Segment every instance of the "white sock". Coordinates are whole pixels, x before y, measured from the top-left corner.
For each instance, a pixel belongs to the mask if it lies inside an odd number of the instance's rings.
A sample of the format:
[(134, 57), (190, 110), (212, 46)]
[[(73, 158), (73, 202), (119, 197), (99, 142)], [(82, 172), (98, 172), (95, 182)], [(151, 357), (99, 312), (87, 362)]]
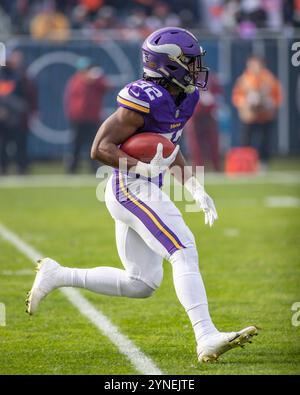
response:
[(130, 277), (125, 270), (111, 267), (97, 267), (90, 269), (82, 269), (63, 267), (62, 265), (63, 286), (78, 287), (87, 289), (91, 291), (105, 295), (116, 296), (124, 296), (134, 298), (142, 298), (150, 296), (154, 290), (147, 285), (141, 280)]
[(176, 293), (179, 300), (185, 309), (191, 321), (197, 343), (201, 342), (204, 337), (218, 332), (211, 319), (209, 312), (207, 298), (204, 285), (198, 266), (198, 258), (196, 248), (185, 248), (174, 253), (169, 259), (172, 265), (173, 271), (173, 279)]

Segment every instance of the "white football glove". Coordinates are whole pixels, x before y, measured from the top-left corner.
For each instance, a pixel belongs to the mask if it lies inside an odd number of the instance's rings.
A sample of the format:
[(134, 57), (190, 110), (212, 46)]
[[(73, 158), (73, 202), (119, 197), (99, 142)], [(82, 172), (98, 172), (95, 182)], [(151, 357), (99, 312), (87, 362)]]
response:
[(186, 181), (184, 185), (191, 194), (195, 201), (199, 204), (200, 208), (204, 211), (205, 217), (205, 226), (207, 223), (211, 227), (216, 219), (218, 218), (217, 212), (214, 203), (212, 199), (205, 191), (203, 187), (200, 183), (196, 178), (197, 177), (192, 176)]
[(147, 177), (153, 178), (157, 176), (161, 173), (167, 170), (167, 169), (174, 161), (178, 153), (180, 147), (177, 145), (172, 153), (168, 157), (164, 158), (163, 155), (163, 146), (160, 142), (157, 146), (157, 150), (155, 155), (149, 164), (144, 162), (138, 161), (137, 165), (132, 169), (130, 171), (141, 175)]

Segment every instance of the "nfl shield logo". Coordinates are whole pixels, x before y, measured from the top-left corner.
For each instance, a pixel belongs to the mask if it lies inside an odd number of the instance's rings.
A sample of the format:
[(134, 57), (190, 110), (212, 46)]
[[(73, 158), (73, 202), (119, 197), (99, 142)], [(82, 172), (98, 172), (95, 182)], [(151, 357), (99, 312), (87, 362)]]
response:
[(178, 118), (180, 114), (180, 112), (178, 108), (175, 113), (175, 118)]

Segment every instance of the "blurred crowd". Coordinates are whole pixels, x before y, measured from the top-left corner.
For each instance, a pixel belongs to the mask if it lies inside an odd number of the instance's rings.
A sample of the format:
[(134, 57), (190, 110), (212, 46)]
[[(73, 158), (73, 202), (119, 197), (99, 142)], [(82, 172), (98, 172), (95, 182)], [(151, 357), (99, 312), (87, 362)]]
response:
[[(255, 149), (255, 155), (260, 161), (260, 169), (266, 169), (270, 159), (270, 142), (275, 131), (274, 127), (278, 112), (283, 100), (281, 83), (266, 66), (264, 59), (256, 55), (251, 55), (246, 62), (246, 66), (243, 72), (234, 83), (232, 94), (232, 104), (236, 108), (240, 122), (239, 131), (239, 150), (241, 154), (237, 161), (239, 166), (243, 166), (243, 171), (249, 171), (249, 161), (245, 156), (250, 147)], [(207, 90), (201, 93), (201, 99), (196, 108), (193, 116), (186, 129), (186, 134), (189, 157), (194, 166), (206, 166), (210, 164), (215, 171), (222, 171), (219, 142), (220, 133), (217, 112), (220, 98), (223, 94), (223, 89), (215, 73), (210, 73)]]
[[(240, 123), (240, 147), (255, 148), (255, 155), (260, 159), (263, 166), (267, 166), (270, 158), (270, 144), (278, 111), (282, 103), (282, 87), (278, 80), (266, 66), (264, 60), (256, 55), (251, 55), (246, 62), (245, 70), (235, 81), (232, 93), (232, 105), (236, 107)], [(11, 162), (15, 162), (18, 174), (26, 174), (30, 160), (28, 153), (29, 120), (36, 115), (39, 110), (37, 98), (38, 90), (34, 82), (26, 72), (24, 68), (23, 55), (20, 50), (15, 50), (10, 53), (7, 62), (7, 66), (0, 68), (0, 175), (8, 174)], [(107, 92), (114, 87), (104, 74), (101, 68), (88, 57), (79, 57), (75, 65), (75, 72), (67, 82), (64, 89), (63, 102), (65, 117), (68, 122), (72, 137), (68, 151), (68, 158), (64, 158), (66, 172), (72, 174), (77, 173), (81, 156), (89, 160), (92, 172), (96, 170), (96, 163), (90, 160), (88, 154), (82, 155), (84, 151), (89, 152), (94, 137), (99, 125), (103, 122), (104, 98)], [(193, 165), (200, 166), (209, 165), (216, 171), (222, 171), (219, 142), (220, 134), (220, 127), (217, 115), (220, 99), (224, 95), (223, 88), (216, 74), (211, 71), (207, 89), (201, 93), (201, 98), (195, 110), (193, 118), (187, 125), (185, 136), (188, 152), (188, 158)], [(245, 162), (243, 158), (238, 158), (238, 167), (241, 160)]]
[(24, 68), (23, 53), (16, 50), (11, 53), (7, 61), (6, 67), (0, 67), (0, 174), (6, 174), (13, 158), (17, 168), (17, 173), (21, 175), (27, 173), (29, 161), (27, 153), (27, 139), (29, 132), (29, 119), (38, 111), (38, 105), (37, 90), (33, 81), (27, 74)]
[[(8, 174), (12, 163), (16, 168), (17, 174), (22, 175), (27, 174), (31, 160), (28, 150), (28, 138), (30, 131), (30, 119), (35, 118), (43, 108), (39, 108), (38, 101), (39, 92), (34, 80), (29, 76), (24, 67), (24, 57), (22, 51), (14, 50), (9, 53), (6, 66), (0, 68), (0, 175)], [(65, 117), (68, 122), (71, 134), (71, 140), (68, 157), (66, 161), (66, 172), (72, 174), (77, 171), (80, 158), (83, 149), (89, 151), (95, 134), (102, 121), (103, 101), (104, 96), (112, 87), (99, 66), (93, 63), (90, 58), (80, 57), (74, 66), (76, 71), (67, 82), (64, 91), (63, 105)], [(96, 163), (90, 160), (91, 170), (96, 171)]]
[(183, 26), (187, 28), (204, 29), (215, 34), (226, 32), (233, 32), (243, 37), (248, 37), (256, 33), (257, 29), (265, 29), (279, 31), (283, 28), (300, 28), (300, 0), (204, 0), (198, 1), (190, 0), (37, 0), (1, 0), (0, 7), (0, 33), (17, 34), (28, 34), (37, 39), (67, 39), (72, 32), (78, 32), (86, 37), (92, 37), (95, 33), (99, 34), (104, 29), (112, 29), (118, 32), (120, 38), (142, 38), (154, 30), (166, 26)]
[[(284, 32), (300, 27), (300, 0), (121, 0), (0, 0), (0, 33), (21, 34), (29, 34), (35, 39), (44, 40), (66, 40), (75, 32), (88, 39), (95, 38), (103, 31), (107, 37), (111, 31), (119, 38), (142, 38), (154, 30), (168, 25), (202, 29), (217, 35), (232, 31), (236, 36), (248, 38), (256, 34), (257, 29)], [(30, 160), (27, 154), (30, 120), (44, 110), (38, 106), (39, 91), (34, 82), (26, 72), (22, 52), (17, 50), (8, 53), (7, 67), (0, 67), (0, 174), (7, 174), (10, 163), (14, 161), (19, 175), (28, 172)], [(251, 56), (245, 63), (245, 71), (233, 82), (232, 102), (240, 121), (239, 146), (244, 147), (255, 147), (259, 158), (266, 166), (270, 157), (270, 145), (278, 112), (282, 102), (282, 87), (277, 79), (266, 66), (263, 59), (256, 56)], [(72, 135), (72, 144), (69, 148), (69, 156), (65, 162), (68, 174), (77, 172), (83, 149), (90, 146), (94, 134), (102, 120), (103, 102), (106, 93), (113, 88), (98, 65), (93, 64), (90, 58), (81, 57), (75, 67), (76, 71), (67, 83), (64, 92), (64, 113)], [(187, 126), (186, 144), (190, 161), (196, 165), (210, 165), (216, 171), (222, 170), (220, 155), (218, 109), (224, 97), (223, 87), (216, 74), (211, 73), (207, 91), (201, 94), (201, 103), (197, 106), (192, 122)], [(90, 162), (93, 171), (95, 164)]]

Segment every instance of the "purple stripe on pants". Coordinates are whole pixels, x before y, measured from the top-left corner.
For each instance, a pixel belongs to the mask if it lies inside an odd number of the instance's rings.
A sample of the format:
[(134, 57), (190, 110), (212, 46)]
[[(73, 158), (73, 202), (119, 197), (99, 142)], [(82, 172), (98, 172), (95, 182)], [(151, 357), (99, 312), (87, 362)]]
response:
[[(131, 212), (140, 219), (140, 220), (158, 241), (166, 248), (170, 255), (179, 250), (169, 238), (169, 237), (163, 233), (148, 215), (138, 206), (128, 198), (122, 191), (120, 187), (119, 180), (119, 172), (115, 172), (113, 179), (113, 191), (117, 199), (120, 204)], [(164, 229), (174, 238), (180, 247), (185, 248), (176, 235), (168, 228), (157, 214), (148, 206), (134, 195), (127, 189), (126, 189), (130, 196), (140, 203), (143, 207), (147, 208)]]

